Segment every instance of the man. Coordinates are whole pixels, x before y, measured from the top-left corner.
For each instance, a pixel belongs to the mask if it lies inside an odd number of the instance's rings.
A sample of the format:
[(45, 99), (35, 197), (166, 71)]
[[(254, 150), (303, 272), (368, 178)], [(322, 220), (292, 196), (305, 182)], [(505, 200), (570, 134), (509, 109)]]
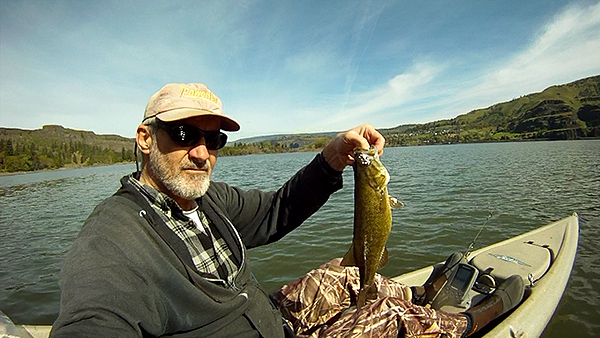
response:
[[(122, 178), (119, 191), (98, 205), (86, 221), (61, 271), (61, 311), (50, 336), (162, 336), (166, 335), (238, 337), (281, 337), (292, 333), (319, 333), (331, 328), (324, 324), (338, 317), (339, 311), (329, 311), (330, 315), (311, 322), (314, 312), (299, 319), (295, 310), (313, 308), (304, 306), (310, 288), (309, 301), (328, 297), (323, 289), (299, 287), (319, 273), (332, 277), (331, 271), (348, 274), (347, 284), (357, 283), (356, 269), (341, 267), (334, 261), (312, 272), (301, 282), (291, 284), (271, 297), (277, 309), (252, 275), (246, 249), (276, 241), (297, 227), (324, 204), (330, 195), (342, 186), (341, 170), (354, 162), (351, 155), (355, 148), (374, 145), (382, 152), (385, 140), (372, 126), (364, 125), (338, 135), (306, 166), (275, 192), (247, 191), (209, 180), (216, 163), (218, 150), (225, 145), (227, 137), (220, 130), (237, 131), (240, 127), (236, 121), (223, 114), (221, 100), (202, 84), (168, 84), (151, 97), (136, 135), (137, 146), (142, 155), (142, 170)], [(417, 308), (409, 302), (420, 293), (379, 277), (380, 290), (386, 291), (386, 305), (400, 303)], [(433, 321), (449, 323), (453, 333), (460, 335), (477, 324), (477, 317), (452, 314)], [(340, 299), (330, 309), (346, 307), (353, 295), (339, 292)], [(496, 297), (494, 301), (503, 311), (508, 306)], [(291, 321), (293, 328), (283, 324), (282, 313)], [(340, 330), (346, 330), (348, 321), (339, 321)], [(396, 322), (395, 317), (386, 320)]]

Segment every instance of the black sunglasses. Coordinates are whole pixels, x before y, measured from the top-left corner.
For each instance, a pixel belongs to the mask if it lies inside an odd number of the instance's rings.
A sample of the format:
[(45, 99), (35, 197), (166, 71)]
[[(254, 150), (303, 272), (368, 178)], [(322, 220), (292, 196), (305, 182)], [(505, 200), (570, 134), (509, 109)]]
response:
[(227, 135), (220, 131), (207, 131), (186, 124), (166, 123), (157, 118), (156, 121), (156, 126), (164, 130), (168, 134), (172, 141), (181, 146), (187, 147), (197, 145), (203, 137), (205, 140), (206, 148), (210, 150), (217, 150), (223, 148), (227, 142)]

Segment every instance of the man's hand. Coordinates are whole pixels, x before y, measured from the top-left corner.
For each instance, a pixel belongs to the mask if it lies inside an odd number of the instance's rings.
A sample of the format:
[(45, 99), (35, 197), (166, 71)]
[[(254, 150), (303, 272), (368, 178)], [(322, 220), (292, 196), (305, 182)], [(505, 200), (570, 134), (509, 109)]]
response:
[(372, 126), (368, 124), (365, 124), (342, 133), (338, 134), (323, 150), (323, 155), (325, 159), (333, 169), (340, 171), (344, 169), (346, 165), (351, 165), (355, 162), (352, 156), (355, 148), (359, 147), (367, 149), (373, 144), (378, 150), (380, 156), (382, 154), (385, 141), (384, 137)]

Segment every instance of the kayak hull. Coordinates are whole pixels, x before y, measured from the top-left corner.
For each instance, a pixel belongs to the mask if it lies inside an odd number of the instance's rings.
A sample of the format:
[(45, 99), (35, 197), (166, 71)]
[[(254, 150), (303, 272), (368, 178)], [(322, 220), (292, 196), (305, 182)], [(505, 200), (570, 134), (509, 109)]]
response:
[[(552, 317), (565, 291), (574, 263), (577, 251), (579, 232), (579, 220), (577, 214), (576, 214), (534, 230), (475, 251), (469, 257), (469, 263), (475, 266), (481, 271), (492, 268), (490, 274), (500, 282), (512, 274), (520, 274), (528, 287), (525, 298), (516, 309), (490, 325), (486, 330), (485, 337), (517, 337), (522, 336), (533, 337), (540, 336)], [(422, 285), (434, 270), (434, 266), (430, 266), (395, 277), (394, 280), (407, 285)], [(468, 295), (474, 300), (470, 304), (476, 304), (483, 296), (478, 292), (471, 290)], [(445, 308), (441, 310), (457, 312), (466, 311), (464, 308)]]
[[(579, 219), (575, 212), (573, 215), (553, 223), (523, 234), (477, 250), (470, 254), (470, 263), (483, 270), (489, 265), (495, 266), (491, 273), (499, 280), (503, 280), (513, 272), (519, 270), (521, 274), (525, 274), (524, 279), (529, 285), (527, 295), (523, 301), (516, 309), (486, 328), (485, 337), (537, 337), (541, 335), (554, 313), (566, 288), (574, 263), (577, 251), (579, 231)], [(396, 281), (408, 285), (422, 285), (434, 270), (433, 265), (392, 278)], [(513, 267), (505, 262), (495, 262), (489, 260), (490, 256), (499, 256), (518, 257), (514, 260), (527, 262), (533, 259), (537, 264), (530, 264), (532, 277), (528, 276), (528, 270), (517, 264)], [(26, 330), (33, 337), (48, 337), (51, 326), (17, 325)], [(482, 297), (478, 292), (471, 290), (468, 295), (473, 299), (472, 304)], [(532, 248), (528, 246), (523, 247), (524, 243), (544, 250), (537, 250), (540, 255), (531, 252)], [(466, 309), (454, 308), (448, 310), (458, 312)], [(545, 258), (539, 258), (550, 253), (550, 262)], [(440, 261), (436, 266), (442, 266)]]

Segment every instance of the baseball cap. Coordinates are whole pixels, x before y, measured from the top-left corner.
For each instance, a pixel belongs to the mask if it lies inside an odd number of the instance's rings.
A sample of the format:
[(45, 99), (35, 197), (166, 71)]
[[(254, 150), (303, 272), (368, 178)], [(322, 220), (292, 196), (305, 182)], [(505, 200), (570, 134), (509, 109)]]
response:
[(170, 122), (197, 116), (204, 116), (209, 115), (221, 117), (221, 129), (228, 131), (238, 131), (240, 127), (239, 123), (227, 116), (223, 114), (222, 103), (218, 97), (208, 89), (206, 85), (201, 83), (171, 83), (164, 86), (150, 98), (145, 110), (144, 120), (152, 117), (156, 117), (165, 122)]

